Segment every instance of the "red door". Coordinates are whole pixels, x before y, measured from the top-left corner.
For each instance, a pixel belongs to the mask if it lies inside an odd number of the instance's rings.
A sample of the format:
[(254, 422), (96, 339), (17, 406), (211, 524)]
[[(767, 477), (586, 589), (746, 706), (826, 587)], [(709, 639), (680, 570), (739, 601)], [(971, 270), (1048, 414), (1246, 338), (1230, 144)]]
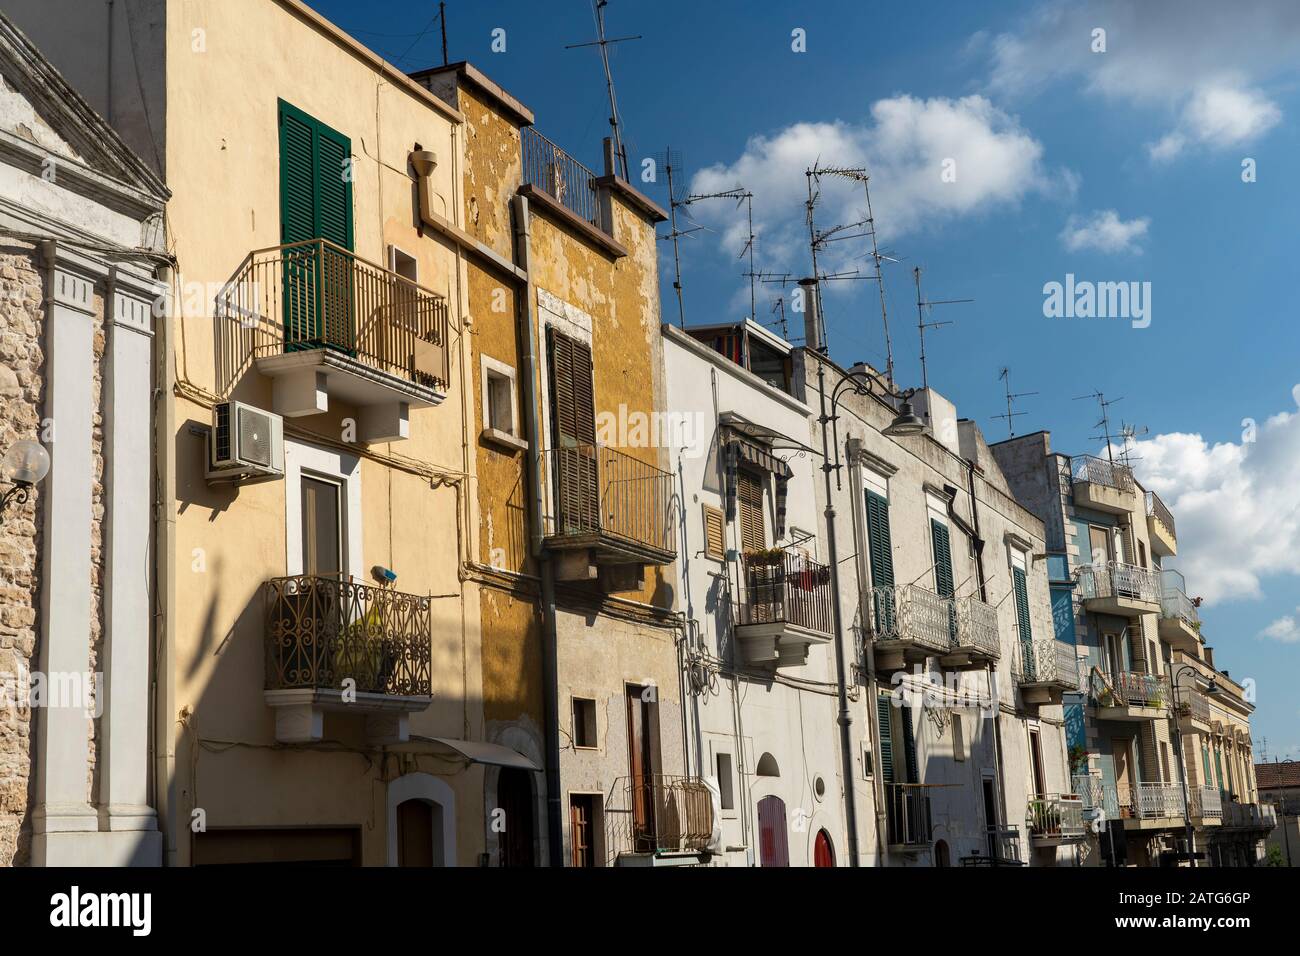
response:
[(760, 844), (760, 865), (764, 867), (789, 867), (788, 837), (784, 802), (777, 796), (769, 796), (758, 800), (758, 813)]
[(814, 850), (814, 866), (820, 868), (830, 868), (835, 866), (833, 849), (829, 835), (825, 829), (820, 829), (816, 835)]

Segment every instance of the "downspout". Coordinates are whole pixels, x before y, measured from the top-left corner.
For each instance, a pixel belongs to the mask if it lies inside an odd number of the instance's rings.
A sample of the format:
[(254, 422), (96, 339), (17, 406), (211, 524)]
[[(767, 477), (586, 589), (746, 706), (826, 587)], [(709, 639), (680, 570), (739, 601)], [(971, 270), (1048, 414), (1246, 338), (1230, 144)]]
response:
[[(172, 610), (175, 606), (176, 505), (175, 488), (176, 451), (175, 446), (176, 422), (172, 311), (169, 303), (155, 323), (155, 433), (156, 483), (154, 520), (156, 584), (153, 630), (153, 710), (154, 802), (163, 839), (163, 861), (166, 866), (177, 866), (176, 772), (175, 695), (174, 671), (175, 649), (175, 626)], [(174, 271), (169, 265), (159, 269), (159, 277), (167, 290), (162, 294), (170, 299)]]
[(560, 783), (559, 703), (555, 584), (553, 564), (543, 547), (544, 496), (542, 474), (542, 438), (540, 429), (536, 385), (539, 381), (537, 339), (533, 313), (534, 292), (530, 264), (530, 211), (527, 197), (516, 195), (512, 199), (516, 260), (528, 276), (516, 289), (516, 307), (524, 350), (522, 359), (525, 438), (528, 443), (528, 477), (532, 516), (531, 552), (540, 565), (542, 617), (544, 724), (546, 756), (547, 825), (549, 862), (552, 867), (563, 867), (563, 834)]

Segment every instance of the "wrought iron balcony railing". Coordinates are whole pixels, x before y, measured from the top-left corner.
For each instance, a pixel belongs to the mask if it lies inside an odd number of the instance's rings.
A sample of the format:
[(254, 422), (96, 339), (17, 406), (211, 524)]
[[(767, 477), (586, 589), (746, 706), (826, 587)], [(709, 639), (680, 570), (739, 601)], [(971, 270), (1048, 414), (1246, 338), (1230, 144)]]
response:
[(1183, 816), (1183, 800), (1182, 787), (1175, 783), (1151, 782), (1141, 782), (1134, 786), (1121, 786), (1116, 789), (1122, 817), (1146, 819), (1179, 817)]
[(1078, 660), (1074, 646), (1057, 640), (1054, 636), (1036, 637), (1030, 642), (1018, 641), (1018, 653), (1013, 660), (1013, 675), (1018, 682), (1024, 684), (1058, 684), (1065, 688), (1075, 689), (1079, 687)]
[(1086, 774), (1077, 774), (1072, 777), (1073, 794), (1079, 797), (1085, 810), (1101, 810), (1107, 819), (1117, 819), (1120, 815), (1119, 805), (1115, 788), (1106, 785), (1102, 778)]
[(1175, 525), (1173, 516), (1165, 504), (1155, 492), (1149, 491), (1145, 495), (1146, 512), (1147, 516), (1155, 519), (1167, 530), (1170, 536), (1176, 537)]
[(886, 784), (887, 821), (890, 844), (895, 846), (918, 847), (929, 845), (932, 839), (932, 831), (930, 798), (925, 786), (914, 784)]
[(769, 551), (747, 553), (742, 556), (743, 588), (740, 595), (738, 625), (749, 625), (777, 623), (789, 624), (829, 636), (833, 630), (833, 613), (830, 568), (793, 549), (774, 549)]
[(1179, 618), (1191, 628), (1198, 629), (1200, 622), (1198, 609), (1192, 599), (1188, 597), (1183, 575), (1171, 569), (1160, 572), (1161, 598), (1161, 618)]
[(1021, 853), (1021, 837), (1018, 825), (985, 827), (985, 846), (983, 851), (977, 849), (969, 855), (960, 858), (961, 866), (974, 867), (1021, 866), (1025, 865)]
[(1193, 688), (1180, 686), (1177, 700), (1175, 704), (1175, 716), (1182, 718), (1186, 717), (1207, 725), (1210, 723), (1210, 709), (1208, 697), (1200, 691)]
[(1098, 705), (1102, 707), (1125, 707), (1164, 708), (1170, 700), (1168, 676), (1131, 672), (1114, 673), (1106, 675), (1094, 670), (1091, 692)]
[(1189, 816), (1201, 819), (1221, 819), (1223, 815), (1223, 806), (1221, 794), (1217, 788), (1204, 786), (1188, 787)]
[(448, 310), (444, 297), (327, 240), (317, 239), (252, 251), (215, 299), (218, 358), (223, 379), (233, 380), (246, 359), (325, 348), (369, 367), (419, 385), (445, 390), (449, 383)]
[(1134, 489), (1134, 482), (1131, 469), (1127, 466), (1092, 456), (1076, 456), (1071, 459), (1071, 474), (1074, 481), (1102, 485), (1126, 492)]
[(1269, 804), (1244, 803), (1232, 799), (1230, 794), (1221, 793), (1222, 823), (1224, 827), (1271, 830), (1277, 824), (1276, 808)]
[(608, 545), (647, 550), (663, 562), (671, 561), (676, 552), (672, 475), (659, 467), (609, 447), (583, 444), (547, 449), (545, 456), (553, 496), (551, 511), (544, 522), (546, 536), (557, 541), (590, 540), (595, 546)]
[(942, 654), (951, 648), (954, 630), (955, 607), (952, 601), (915, 584), (904, 586), (872, 588), (870, 592), (874, 638), (877, 642), (906, 641)]
[(1081, 599), (1086, 600), (1097, 598), (1122, 598), (1155, 604), (1161, 601), (1161, 586), (1155, 571), (1137, 566), (1113, 561), (1103, 565), (1082, 565), (1075, 571)]
[(267, 580), (266, 690), (314, 689), (341, 690), (350, 678), (357, 692), (407, 697), (431, 697), (432, 626), (430, 598), (379, 587), (319, 576), (301, 575)]
[(601, 229), (594, 173), (532, 127), (526, 127), (520, 130), (523, 168), (523, 183), (531, 185), (543, 191), (579, 218)]
[(975, 649), (995, 658), (1000, 656), (1001, 649), (997, 613), (993, 607), (972, 595), (956, 602), (956, 630), (954, 647)]
[(1069, 840), (1082, 838), (1085, 834), (1085, 826), (1083, 820), (1083, 799), (1076, 795), (1044, 794), (1031, 797), (1027, 805), (1026, 825), (1032, 838), (1040, 839)]
[(713, 803), (709, 789), (699, 778), (661, 774), (646, 774), (638, 777), (624, 776), (616, 779), (607, 797), (605, 808), (605, 850), (607, 862), (612, 865), (623, 854), (699, 854), (707, 850), (713, 833)]

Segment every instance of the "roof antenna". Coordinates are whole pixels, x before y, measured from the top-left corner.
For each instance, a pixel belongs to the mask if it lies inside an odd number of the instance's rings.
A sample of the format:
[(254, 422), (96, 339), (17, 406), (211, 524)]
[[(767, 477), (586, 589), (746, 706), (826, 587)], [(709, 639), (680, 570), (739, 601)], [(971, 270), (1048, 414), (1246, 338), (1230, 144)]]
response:
[(747, 203), (748, 229), (747, 241), (738, 258), (744, 258), (748, 253), (749, 267), (747, 272), (742, 274), (748, 276), (750, 281), (751, 303), (750, 320), (756, 322), (756, 280), (759, 276), (754, 267), (754, 247), (756, 238), (753, 227), (752, 204), (753, 193), (741, 186), (732, 189), (713, 193), (688, 195), (683, 206), (710, 199), (737, 199), (737, 206), (742, 202)]
[(993, 416), (996, 419), (1006, 419), (1009, 431), (1009, 438), (1014, 438), (1014, 432), (1013, 419), (1028, 413), (1013, 411), (1014, 399), (1040, 394), (1036, 392), (1012, 393), (1009, 378), (1009, 367), (1002, 367), (998, 378), (1005, 381), (1005, 397), (1007, 410), (1006, 414)]
[(1109, 430), (1108, 407), (1123, 400), (1122, 395), (1120, 399), (1106, 400), (1102, 392), (1098, 390), (1086, 395), (1077, 397), (1073, 400), (1095, 399), (1098, 403), (1101, 415), (1100, 420), (1092, 427), (1102, 429), (1102, 436), (1091, 436), (1091, 440), (1105, 440), (1108, 459), (1110, 463), (1114, 465), (1114, 457), (1112, 449), (1112, 440)]
[(1133, 455), (1130, 445), (1138, 437), (1148, 434), (1150, 430), (1145, 426), (1135, 426), (1121, 421), (1121, 435), (1122, 445), (1120, 454), (1121, 462), (1131, 468), (1132, 462), (1136, 460), (1141, 460), (1141, 456)]
[[(821, 167), (819, 158), (805, 173), (807, 180), (808, 197), (805, 203), (812, 269), (811, 277), (820, 282), (831, 280), (868, 280), (876, 277), (860, 275), (858, 271), (825, 274), (819, 271), (817, 252), (831, 242), (867, 236), (868, 232), (849, 233), (849, 230), (869, 226), (870, 217), (853, 222), (840, 224), (825, 230), (818, 230), (815, 223), (815, 209), (821, 197), (821, 176), (827, 175), (865, 182), (865, 169)], [(824, 299), (819, 298), (818, 316), (821, 347), (819, 351), (823, 354), (829, 353), (824, 304)], [(886, 344), (889, 355), (888, 367), (892, 373), (892, 354), (886, 325)]]
[(622, 177), (626, 182), (629, 178), (626, 151), (623, 144), (620, 129), (615, 89), (609, 62), (608, 45), (642, 38), (640, 34), (609, 39), (605, 37), (604, 9), (608, 4), (608, 0), (595, 0), (595, 8), (598, 36), (597, 40), (566, 45), (564, 49), (573, 49), (594, 46), (599, 46), (606, 82), (611, 114), (609, 118), (616, 157), (622, 168)]
[(448, 65), (448, 54), (447, 33), (445, 11), (446, 2), (439, 2), (439, 17), (441, 29), (441, 34), (443, 61), (444, 66)]
[(680, 200), (676, 198), (674, 186), (674, 168), (680, 168), (682, 161), (680, 153), (668, 147), (662, 157), (662, 163), (666, 171), (669, 195), (670, 217), (670, 231), (667, 235), (659, 238), (672, 241), (673, 246), (674, 268), (674, 288), (679, 309), (679, 326), (685, 329), (683, 293), (682, 289), (680, 256), (678, 239), (683, 236), (689, 236), (703, 227), (697, 227), (680, 231), (677, 226), (677, 208), (687, 204), (689, 200)]
[(917, 292), (918, 330), (920, 345), (920, 361), (922, 376), (922, 389), (928, 389), (928, 380), (925, 347), (925, 329), (930, 328), (937, 328), (953, 324), (949, 321), (933, 322), (924, 321), (929, 311), (935, 305), (970, 303), (974, 299), (934, 300), (928, 301), (923, 299), (921, 288), (921, 268), (918, 266), (913, 269), (914, 278)]

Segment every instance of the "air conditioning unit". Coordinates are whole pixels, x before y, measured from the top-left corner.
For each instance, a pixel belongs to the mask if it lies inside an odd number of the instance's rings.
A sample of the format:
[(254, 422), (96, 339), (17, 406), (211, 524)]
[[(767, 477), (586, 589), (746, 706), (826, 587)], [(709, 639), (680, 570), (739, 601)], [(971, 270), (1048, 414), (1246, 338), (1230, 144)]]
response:
[(280, 416), (237, 401), (231, 401), (215, 405), (213, 427), (210, 434), (207, 476), (209, 482), (232, 481), (263, 481), (284, 477), (283, 420)]

